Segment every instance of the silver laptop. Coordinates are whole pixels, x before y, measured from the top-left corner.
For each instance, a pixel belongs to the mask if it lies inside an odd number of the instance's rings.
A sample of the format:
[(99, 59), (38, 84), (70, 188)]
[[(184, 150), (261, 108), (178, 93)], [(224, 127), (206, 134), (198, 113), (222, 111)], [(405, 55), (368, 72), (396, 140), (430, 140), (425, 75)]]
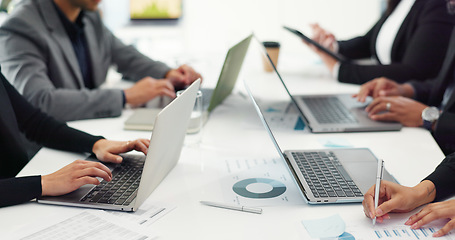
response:
[[(205, 88), (201, 89), (203, 98), (203, 105), (204, 117), (203, 115), (204, 122), (206, 122), (210, 113), (230, 95), (235, 85), (248, 49), (251, 39), (253, 35), (250, 35), (229, 49), (226, 55), (225, 59), (216, 87), (212, 89)], [(134, 114), (127, 119), (124, 125), (124, 129), (131, 130), (153, 130), (154, 123), (153, 119), (160, 110), (155, 108), (149, 108), (145, 109), (136, 109)], [(193, 127), (193, 125), (198, 125), (199, 120), (191, 121), (188, 131), (190, 134), (192, 129), (198, 129), (197, 127)]]
[(396, 131), (401, 130), (402, 126), (400, 123), (375, 121), (370, 119), (364, 109), (370, 103), (360, 103), (349, 94), (306, 95), (292, 95), (280, 75), (264, 48), (261, 46), (261, 51), (269, 61), (276, 74), (276, 81), (281, 81), (285, 91), (290, 96), (292, 101), (296, 106), (301, 114), (302, 119), (311, 131), (315, 133), (336, 132), (355, 132), (378, 131)]
[(102, 181), (100, 185), (86, 185), (71, 193), (57, 197), (43, 197), (36, 200), (40, 203), (103, 209), (126, 211), (136, 211), (174, 167), (179, 159), (191, 113), (194, 105), (197, 92), (200, 86), (200, 80), (197, 80), (180, 96), (174, 100), (160, 112), (156, 118), (155, 128), (151, 138), (147, 156), (141, 155), (127, 154), (123, 155), (123, 163), (109, 166), (113, 174), (113, 178), (110, 182)]
[[(245, 82), (245, 86), (253, 102), (259, 116), (281, 157), (287, 164), (292, 174), (307, 202), (311, 204), (361, 202), (366, 191), (375, 184), (378, 160), (369, 149), (365, 148), (323, 149), (297, 150), (287, 150), (282, 152), (281, 148), (266, 120), (263, 113), (268, 107), (259, 105), (252, 93)], [(396, 180), (385, 170), (383, 175), (385, 180), (396, 182)]]

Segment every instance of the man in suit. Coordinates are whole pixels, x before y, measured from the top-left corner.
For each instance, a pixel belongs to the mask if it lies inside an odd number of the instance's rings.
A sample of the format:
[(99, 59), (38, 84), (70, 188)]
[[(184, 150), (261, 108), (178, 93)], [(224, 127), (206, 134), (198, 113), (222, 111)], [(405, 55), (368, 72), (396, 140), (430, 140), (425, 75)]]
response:
[[(12, 14), (0, 28), (0, 62), (2, 71), (8, 80), (35, 106), (40, 108), (45, 112), (61, 121), (119, 116), (125, 104), (136, 106), (141, 105), (158, 96), (164, 96), (175, 97), (174, 87), (182, 88), (201, 76), (187, 65), (183, 65), (176, 69), (172, 69), (163, 63), (152, 60), (138, 52), (134, 47), (125, 45), (110, 32), (103, 24), (97, 9), (100, 0), (25, 0), (16, 6)], [(111, 66), (116, 66), (118, 71), (127, 79), (135, 81), (133, 86), (124, 90), (99, 88), (105, 81), (108, 70)]]
[[(362, 85), (358, 94), (354, 95), (359, 101), (364, 102), (367, 96), (372, 96), (374, 99), (366, 109), (371, 119), (381, 121), (396, 121), (401, 123), (406, 126), (415, 127), (424, 127), (431, 131), (435, 139), (443, 151), (446, 155), (455, 151), (455, 95), (453, 94), (455, 89), (455, 30), (453, 30), (450, 43), (444, 63), (438, 76), (434, 79), (430, 79), (423, 82), (410, 81), (410, 82), (399, 84), (392, 80), (383, 77), (375, 79)], [(447, 0), (449, 11), (454, 15), (455, 4), (455, 0)]]

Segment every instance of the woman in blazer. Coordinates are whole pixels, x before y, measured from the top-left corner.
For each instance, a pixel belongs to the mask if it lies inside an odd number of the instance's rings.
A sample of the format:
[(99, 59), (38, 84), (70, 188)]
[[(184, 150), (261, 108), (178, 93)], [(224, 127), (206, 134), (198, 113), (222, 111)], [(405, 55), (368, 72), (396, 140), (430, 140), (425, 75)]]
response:
[(43, 195), (52, 196), (62, 195), (75, 190), (84, 184), (100, 184), (96, 177), (100, 177), (107, 181), (111, 180), (112, 175), (108, 168), (100, 163), (78, 160), (68, 165), (55, 173), (43, 176), (14, 177), (29, 161), (21, 136), (21, 132), (30, 140), (51, 148), (68, 151), (94, 153), (100, 161), (118, 163), (122, 161), (121, 157), (117, 154), (134, 150), (146, 152), (150, 141), (143, 139), (125, 142), (107, 140), (100, 136), (94, 136), (69, 127), (65, 124), (57, 121), (30, 105), (0, 73), (0, 150), (2, 154), (0, 158), (0, 207), (22, 203)]
[[(346, 57), (348, 60), (344, 62), (338, 62), (328, 55), (314, 49), (321, 57), (323, 61), (332, 73), (340, 82), (361, 84), (378, 77), (385, 77), (393, 79), (399, 82), (404, 82), (410, 80), (422, 80), (436, 77), (439, 71), (445, 56), (452, 29), (455, 23), (455, 18), (448, 13), (445, 0), (389, 0), (387, 10), (381, 19), (364, 35), (345, 41), (336, 41), (334, 36), (316, 24), (312, 26), (314, 34), (314, 40)], [(365, 65), (356, 64), (353, 60), (372, 58), (377, 61), (377, 64)]]

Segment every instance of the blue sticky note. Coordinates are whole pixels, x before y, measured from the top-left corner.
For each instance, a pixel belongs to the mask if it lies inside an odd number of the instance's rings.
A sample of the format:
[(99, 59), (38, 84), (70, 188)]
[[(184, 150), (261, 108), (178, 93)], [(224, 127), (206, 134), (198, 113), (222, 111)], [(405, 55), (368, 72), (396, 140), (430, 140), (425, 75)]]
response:
[(341, 217), (337, 214), (326, 218), (310, 220), (303, 220), (302, 223), (312, 238), (333, 238), (337, 237), (341, 235), (345, 232), (345, 227), (346, 229), (345, 223)]
[(295, 126), (294, 125), (294, 130), (304, 130), (305, 126), (305, 124), (301, 118), (302, 117), (298, 117), (298, 119)]
[(266, 109), (266, 112), (280, 112), (280, 110), (275, 108), (269, 107), (270, 108)]
[(353, 147), (353, 145), (347, 140), (343, 138), (337, 137), (333, 137), (331, 138), (320, 138), (319, 141), (324, 147), (333, 148), (346, 148)]

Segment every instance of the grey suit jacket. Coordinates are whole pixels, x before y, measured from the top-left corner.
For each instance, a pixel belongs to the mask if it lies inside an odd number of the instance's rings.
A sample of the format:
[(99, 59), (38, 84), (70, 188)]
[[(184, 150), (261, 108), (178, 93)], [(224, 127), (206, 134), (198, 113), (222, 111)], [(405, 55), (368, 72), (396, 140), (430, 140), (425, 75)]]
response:
[(95, 89), (92, 90), (85, 88), (81, 72), (72, 45), (53, 5), (51, 0), (24, 0), (20, 5), (16, 6), (12, 14), (0, 27), (0, 61), (2, 72), (6, 77), (28, 101), (50, 115), (62, 121), (119, 116), (123, 107), (122, 92), (118, 89), (99, 89), (98, 87), (105, 81), (108, 69), (114, 65), (124, 78), (136, 81), (145, 77), (163, 78), (170, 68), (161, 62), (151, 60), (137, 51), (134, 47), (125, 45), (110, 32), (103, 24), (98, 12), (87, 12), (84, 19), (85, 29), (92, 65)]

